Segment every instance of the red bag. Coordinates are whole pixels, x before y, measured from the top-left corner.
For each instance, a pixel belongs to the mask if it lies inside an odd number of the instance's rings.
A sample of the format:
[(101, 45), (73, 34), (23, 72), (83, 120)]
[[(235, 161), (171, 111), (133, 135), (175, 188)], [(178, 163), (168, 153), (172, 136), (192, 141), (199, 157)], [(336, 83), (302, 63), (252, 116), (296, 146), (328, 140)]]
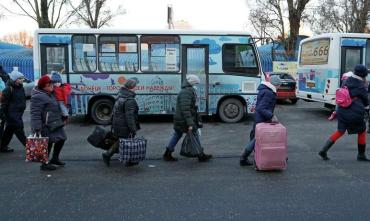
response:
[(46, 137), (38, 137), (35, 135), (27, 137), (26, 148), (26, 161), (39, 162), (45, 163), (48, 162), (48, 140), (50, 140)]

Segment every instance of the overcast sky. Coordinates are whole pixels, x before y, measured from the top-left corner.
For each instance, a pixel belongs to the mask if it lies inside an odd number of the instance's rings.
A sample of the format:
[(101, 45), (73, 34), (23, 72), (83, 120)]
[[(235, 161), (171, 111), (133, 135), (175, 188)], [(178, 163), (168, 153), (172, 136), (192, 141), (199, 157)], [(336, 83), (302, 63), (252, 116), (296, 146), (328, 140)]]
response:
[[(124, 16), (117, 17), (109, 28), (136, 29), (165, 29), (167, 26), (167, 5), (172, 4), (174, 12), (174, 20), (184, 20), (190, 23), (193, 29), (202, 30), (224, 30), (247, 31), (251, 32), (252, 28), (247, 25), (249, 7), (244, 0), (157, 0), (110, 0), (110, 7), (116, 8), (120, 3), (127, 12)], [(0, 36), (10, 33), (22, 30), (33, 32), (37, 27), (36, 22), (27, 17), (12, 15), (8, 15), (0, 21)], [(5, 5), (14, 5), (11, 0), (1, 0), (0, 2)], [(16, 10), (17, 8), (13, 6), (11, 9)], [(306, 28), (304, 32), (309, 32)]]

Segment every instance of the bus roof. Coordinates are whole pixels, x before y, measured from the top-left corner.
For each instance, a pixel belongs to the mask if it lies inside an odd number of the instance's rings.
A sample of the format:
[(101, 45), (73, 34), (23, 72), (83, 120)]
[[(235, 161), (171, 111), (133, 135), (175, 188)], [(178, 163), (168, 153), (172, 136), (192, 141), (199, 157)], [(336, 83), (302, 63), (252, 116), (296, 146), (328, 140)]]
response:
[(45, 28), (47, 29), (38, 29), (35, 31), (35, 35), (40, 34), (160, 34), (193, 35), (234, 35), (247, 36), (251, 36), (251, 34), (247, 32), (237, 31), (210, 31), (190, 30), (178, 30), (174, 29), (168, 30), (164, 29), (160, 30), (144, 30), (136, 29), (138, 30), (133, 29), (129, 30), (123, 29), (51, 29)]
[(302, 43), (316, 39), (324, 38), (339, 37), (357, 38), (370, 38), (370, 34), (360, 33), (324, 33), (326, 34), (322, 34), (310, 37), (303, 40), (302, 40), (300, 44), (302, 44)]

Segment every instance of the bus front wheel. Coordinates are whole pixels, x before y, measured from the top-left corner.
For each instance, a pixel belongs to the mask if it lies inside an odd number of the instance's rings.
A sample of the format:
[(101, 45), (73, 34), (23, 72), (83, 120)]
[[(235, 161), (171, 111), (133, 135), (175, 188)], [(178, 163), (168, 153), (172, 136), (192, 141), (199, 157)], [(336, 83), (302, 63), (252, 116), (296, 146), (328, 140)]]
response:
[(231, 98), (227, 99), (221, 103), (218, 110), (218, 114), (221, 120), (226, 123), (235, 123), (239, 121), (243, 118), (244, 114), (244, 106), (240, 100), (234, 98)]
[(111, 122), (111, 116), (114, 104), (112, 100), (105, 98), (104, 99), (100, 99), (95, 101), (92, 106), (91, 111), (91, 117), (93, 121), (97, 124), (104, 125), (110, 124)]

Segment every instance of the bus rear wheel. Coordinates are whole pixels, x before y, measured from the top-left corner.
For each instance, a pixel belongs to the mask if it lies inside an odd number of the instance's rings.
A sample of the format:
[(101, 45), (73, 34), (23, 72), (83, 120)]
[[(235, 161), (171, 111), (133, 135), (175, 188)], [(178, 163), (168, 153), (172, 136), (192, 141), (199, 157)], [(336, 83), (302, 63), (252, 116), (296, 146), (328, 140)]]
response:
[(244, 106), (240, 100), (234, 98), (231, 98), (227, 99), (221, 103), (218, 110), (218, 114), (221, 120), (226, 123), (234, 123), (238, 122), (243, 118), (244, 114), (244, 110), (245, 110)]
[(99, 99), (94, 102), (91, 108), (91, 117), (93, 121), (97, 124), (104, 125), (110, 124), (111, 122), (111, 116), (114, 104), (112, 100), (105, 98), (103, 99)]

